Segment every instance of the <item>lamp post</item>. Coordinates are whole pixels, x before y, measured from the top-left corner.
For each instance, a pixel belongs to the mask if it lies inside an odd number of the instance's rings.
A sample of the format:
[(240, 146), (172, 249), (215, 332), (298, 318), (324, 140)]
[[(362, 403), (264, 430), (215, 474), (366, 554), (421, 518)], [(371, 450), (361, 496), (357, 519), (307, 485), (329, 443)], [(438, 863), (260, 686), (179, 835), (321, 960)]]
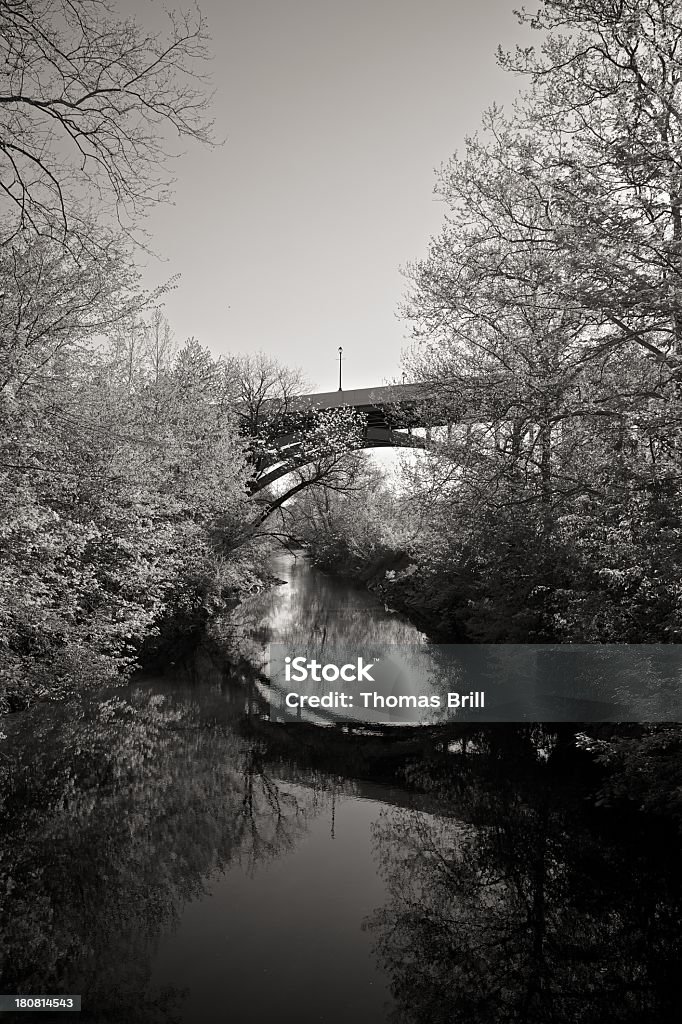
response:
[(342, 357), (343, 347), (339, 346), (338, 350), (339, 356), (339, 384), (338, 391), (341, 392), (342, 390)]

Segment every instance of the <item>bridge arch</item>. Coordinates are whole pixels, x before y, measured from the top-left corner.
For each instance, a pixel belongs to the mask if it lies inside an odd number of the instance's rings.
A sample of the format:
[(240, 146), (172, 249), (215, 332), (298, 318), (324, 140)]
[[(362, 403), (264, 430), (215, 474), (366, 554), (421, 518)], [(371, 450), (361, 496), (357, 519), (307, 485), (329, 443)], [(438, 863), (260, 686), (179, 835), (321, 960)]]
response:
[[(290, 473), (312, 463), (315, 459), (308, 454), (303, 454), (297, 451), (299, 445), (293, 444), (283, 450), (289, 453), (286, 459), (271, 466), (253, 482), (251, 492), (255, 494), (281, 479)], [(427, 438), (391, 431), (392, 437), (388, 440), (367, 435), (360, 445), (348, 451), (353, 451), (382, 448), (399, 448), (425, 450), (433, 447), (433, 443)]]
[[(430, 427), (439, 424), (439, 419), (425, 402), (429, 396), (424, 386), (415, 384), (381, 386), (377, 388), (330, 392), (300, 396), (290, 401), (287, 411), (289, 415), (305, 419), (307, 413), (313, 416), (317, 413), (343, 409), (351, 409), (361, 414), (365, 422), (364, 436), (358, 449), (393, 447), (424, 449), (428, 447)], [(251, 484), (251, 492), (255, 494), (288, 474), (315, 460), (303, 453), (299, 430), (295, 432), (272, 434), (272, 456), (264, 463), (260, 463), (258, 472)], [(427, 438), (412, 434), (412, 428), (427, 428)]]

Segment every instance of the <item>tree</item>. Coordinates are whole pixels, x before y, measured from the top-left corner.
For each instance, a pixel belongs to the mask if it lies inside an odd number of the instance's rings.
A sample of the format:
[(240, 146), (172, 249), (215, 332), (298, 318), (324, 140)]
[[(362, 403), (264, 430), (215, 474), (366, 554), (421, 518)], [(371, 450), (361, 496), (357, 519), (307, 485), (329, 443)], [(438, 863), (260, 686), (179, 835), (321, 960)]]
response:
[(442, 170), (437, 189), (450, 208), (443, 231), (432, 244), (428, 258), (410, 268), (413, 289), (407, 308), (420, 347), (412, 367), (442, 399), (452, 423), (464, 422), (434, 460), (445, 485), (437, 505), (452, 541), (451, 550), (472, 569), (469, 608), (478, 608), (476, 634), (482, 639), (549, 637), (643, 641), (680, 637), (677, 606), (679, 563), (674, 553), (681, 534), (679, 371), (679, 197), (682, 193), (679, 139), (679, 40), (682, 28), (678, 4), (628, 0), (619, 3), (546, 0), (537, 16), (520, 16), (546, 35), (539, 53), (532, 48), (500, 57), (504, 67), (527, 75), (532, 83), (508, 119), (495, 109), (486, 116), (483, 138), (468, 139), (465, 155)]
[(288, 367), (262, 352), (257, 353), (228, 356), (226, 362), (226, 372), (233, 382), (235, 400), (244, 432), (254, 438), (271, 435), (284, 429), (297, 399), (309, 390), (309, 385), (301, 369)]
[(449, 448), (461, 459), (464, 481), (479, 488), (488, 498), (493, 489), (502, 502), (536, 500), (548, 507), (560, 491), (573, 492), (577, 483), (572, 448), (567, 442), (567, 427), (586, 411), (575, 386), (583, 356), (581, 342), (592, 326), (588, 313), (563, 304), (558, 280), (561, 276), (553, 235), (557, 225), (547, 203), (548, 188), (529, 180), (525, 171), (533, 154), (533, 145), (492, 110), (484, 123), (490, 140), (468, 139), (464, 159), (453, 158), (439, 176), (438, 191), (450, 209), (441, 235), (433, 240), (428, 258), (408, 269), (413, 287), (405, 312), (415, 323), (415, 336), (426, 344), (411, 365), (411, 374), (428, 382), (430, 392), (446, 406), (445, 417), (452, 422), (466, 422), (467, 428), (451, 437)]
[(286, 510), (285, 523), (290, 533), (305, 543), (315, 563), (324, 569), (355, 578), (370, 577), (385, 557), (394, 564), (400, 553), (409, 547), (412, 535), (410, 513), (412, 509), (412, 497), (401, 499), (383, 471), (371, 461), (367, 453), (361, 450), (347, 467), (344, 477), (301, 492)]
[(226, 402), (225, 374), (195, 342), (173, 360), (171, 335), (158, 307), (165, 288), (150, 294), (141, 289), (133, 257), (133, 229), (150, 204), (168, 197), (170, 181), (164, 169), (171, 154), (170, 134), (211, 144), (206, 83), (199, 66), (207, 57), (205, 24), (199, 12), (169, 15), (166, 35), (144, 29), (134, 18), (121, 18), (108, 0), (8, 0), (0, 4), (0, 249), (0, 533), (5, 554), (0, 573), (0, 712), (109, 680), (122, 679), (164, 618), (180, 613), (196, 620), (240, 586), (241, 565), (225, 566), (230, 540), (248, 517), (241, 442)]
[[(5, 553), (0, 574), (0, 711), (21, 707), (41, 696), (53, 696), (124, 677), (144, 645), (172, 618), (177, 635), (195, 627), (236, 593), (246, 575), (252, 583), (253, 568), (231, 552), (252, 515), (247, 496), (243, 444), (237, 432), (233, 410), (225, 398), (225, 370), (192, 340), (158, 377), (142, 358), (130, 360), (117, 344), (92, 346), (92, 327), (129, 308), (128, 278), (114, 262), (99, 308), (91, 298), (85, 312), (73, 310), (72, 297), (79, 285), (66, 274), (69, 254), (50, 240), (36, 239), (33, 246), (45, 259), (26, 262), (26, 276), (18, 275), (29, 297), (14, 304), (25, 315), (4, 397), (0, 443), (0, 535)], [(51, 293), (31, 288), (31, 268), (42, 267), (55, 248)], [(62, 295), (65, 313), (58, 315)], [(24, 344), (29, 327), (31, 344)]]
[(599, 343), (624, 348), (634, 343), (659, 365), (664, 381), (679, 373), (681, 347), (680, 260), (682, 241), (682, 60), (678, 49), (682, 34), (682, 11), (676, 0), (546, 0), (535, 17), (522, 11), (519, 18), (544, 34), (542, 46), (499, 55), (503, 66), (530, 78), (531, 88), (516, 112), (520, 125), (542, 135), (544, 150), (536, 165), (537, 176), (552, 174), (557, 214), (570, 210), (570, 228), (556, 237), (572, 265), (567, 297), (598, 313), (604, 323)]
[(168, 33), (148, 32), (134, 17), (121, 18), (110, 0), (4, 0), (0, 5), (0, 186), (3, 245), (25, 230), (68, 242), (76, 233), (88, 235), (85, 212), (95, 198), (99, 215), (110, 216), (129, 231), (149, 204), (167, 198), (171, 180), (161, 171), (171, 154), (168, 133), (210, 144), (212, 139), (205, 79), (196, 68), (208, 58), (206, 25), (197, 8), (191, 13), (168, 12)]
[(177, 345), (170, 324), (164, 315), (161, 307), (157, 306), (153, 311), (150, 320), (146, 340), (146, 356), (153, 382), (158, 383), (160, 377), (170, 366), (177, 349)]

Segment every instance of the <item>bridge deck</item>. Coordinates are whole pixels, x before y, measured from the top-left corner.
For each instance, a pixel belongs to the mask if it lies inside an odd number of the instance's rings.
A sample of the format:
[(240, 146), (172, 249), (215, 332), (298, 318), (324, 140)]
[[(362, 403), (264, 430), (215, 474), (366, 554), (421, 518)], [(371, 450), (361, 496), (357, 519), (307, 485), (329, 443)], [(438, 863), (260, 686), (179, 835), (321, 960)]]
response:
[(359, 409), (418, 400), (425, 397), (425, 389), (423, 385), (417, 384), (400, 384), (361, 389), (347, 390), (313, 394), (298, 397), (291, 401), (291, 408), (296, 411), (311, 408), (330, 409), (351, 406)]

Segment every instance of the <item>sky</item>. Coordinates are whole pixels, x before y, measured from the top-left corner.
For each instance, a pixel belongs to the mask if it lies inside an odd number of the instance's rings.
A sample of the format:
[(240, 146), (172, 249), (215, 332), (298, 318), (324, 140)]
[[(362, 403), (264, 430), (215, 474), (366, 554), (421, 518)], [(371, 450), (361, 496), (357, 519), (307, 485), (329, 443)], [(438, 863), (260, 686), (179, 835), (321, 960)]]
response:
[(175, 165), (175, 204), (156, 207), (146, 226), (161, 260), (146, 259), (145, 283), (153, 286), (179, 273), (181, 280), (166, 301), (166, 314), (179, 341), (193, 335), (215, 354), (262, 351), (304, 371), (313, 390), (335, 390), (338, 385), (338, 346), (343, 346), (343, 388), (371, 387), (400, 377), (400, 357), (411, 328), (397, 313), (407, 285), (400, 268), (426, 255), (429, 238), (439, 230), (446, 209), (433, 193), (436, 169), (463, 147), (465, 136), (477, 130), (482, 111), (493, 102), (508, 108), (521, 82), (496, 66), (497, 43), (507, 48), (530, 38), (514, 16), (512, 0), (200, 0), (212, 36), (215, 134), (225, 142), (214, 151), (192, 146)]

